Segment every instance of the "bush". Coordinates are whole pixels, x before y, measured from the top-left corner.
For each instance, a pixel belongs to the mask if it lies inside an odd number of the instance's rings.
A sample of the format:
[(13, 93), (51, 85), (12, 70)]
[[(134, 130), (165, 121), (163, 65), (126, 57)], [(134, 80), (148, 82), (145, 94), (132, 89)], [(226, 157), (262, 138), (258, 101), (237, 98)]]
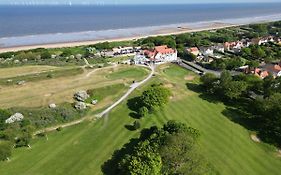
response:
[(133, 128), (136, 130), (140, 129), (141, 125), (139, 121), (135, 121), (133, 124)]
[(147, 107), (144, 106), (140, 108), (139, 111), (139, 116), (142, 117), (146, 117), (148, 115), (149, 111), (147, 108)]
[(0, 145), (0, 161), (2, 161), (6, 160), (11, 156), (12, 152), (12, 144), (9, 142), (1, 142)]
[(63, 128), (62, 127), (58, 127), (56, 130), (59, 132), (63, 130)]

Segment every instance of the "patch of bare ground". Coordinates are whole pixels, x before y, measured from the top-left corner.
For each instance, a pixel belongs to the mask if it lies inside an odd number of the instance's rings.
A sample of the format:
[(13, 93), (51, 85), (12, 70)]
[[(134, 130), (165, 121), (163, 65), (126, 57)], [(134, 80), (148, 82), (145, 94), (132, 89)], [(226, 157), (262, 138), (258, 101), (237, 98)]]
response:
[(260, 140), (255, 133), (254, 133), (250, 135), (251, 139), (255, 142), (258, 143), (262, 142)]
[(195, 79), (195, 77), (196, 76), (188, 75), (187, 76), (186, 75), (184, 79), (188, 81), (191, 81)]
[(278, 149), (277, 152), (277, 157), (281, 158), (281, 149)]

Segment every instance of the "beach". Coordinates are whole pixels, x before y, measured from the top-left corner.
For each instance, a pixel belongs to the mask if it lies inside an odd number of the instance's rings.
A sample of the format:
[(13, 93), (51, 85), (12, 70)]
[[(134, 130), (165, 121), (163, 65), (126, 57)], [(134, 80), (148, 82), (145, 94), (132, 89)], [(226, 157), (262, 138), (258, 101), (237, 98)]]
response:
[(27, 50), (39, 48), (57, 48), (70, 47), (83, 46), (90, 45), (102, 42), (115, 42), (120, 41), (135, 40), (148, 37), (157, 36), (177, 35), (178, 34), (195, 32), (208, 30), (212, 30), (243, 25), (247, 24), (268, 22), (281, 20), (281, 15), (277, 14), (278, 15), (272, 15), (253, 18), (245, 18), (229, 19), (217, 21), (210, 21), (190, 23), (175, 24), (159, 26), (144, 27), (138, 28), (133, 28), (112, 30), (98, 31), (93, 31), (70, 33), (47, 34), (41, 35), (34, 35), (15, 37), (0, 38), (0, 53), (6, 52)]

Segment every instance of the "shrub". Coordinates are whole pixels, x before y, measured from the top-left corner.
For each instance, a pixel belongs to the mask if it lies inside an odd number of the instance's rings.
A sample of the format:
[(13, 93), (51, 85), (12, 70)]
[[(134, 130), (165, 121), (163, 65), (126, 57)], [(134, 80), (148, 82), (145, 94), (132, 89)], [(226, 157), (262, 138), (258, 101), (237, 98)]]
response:
[(11, 156), (12, 152), (12, 146), (10, 142), (1, 142), (0, 145), (0, 161), (2, 161), (6, 160)]
[(133, 124), (133, 128), (136, 130), (140, 129), (141, 125), (139, 121), (135, 121)]
[(146, 117), (148, 115), (149, 111), (147, 108), (147, 107), (144, 106), (140, 108), (139, 111), (139, 116), (142, 117)]

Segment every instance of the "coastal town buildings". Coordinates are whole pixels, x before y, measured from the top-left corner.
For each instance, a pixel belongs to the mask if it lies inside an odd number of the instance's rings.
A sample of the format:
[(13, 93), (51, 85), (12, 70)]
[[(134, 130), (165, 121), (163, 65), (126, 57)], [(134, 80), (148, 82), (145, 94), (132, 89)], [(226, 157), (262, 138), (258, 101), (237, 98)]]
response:
[(178, 60), (177, 55), (177, 50), (170, 48), (166, 45), (162, 45), (164, 46), (156, 46), (154, 49), (150, 50), (144, 50), (137, 54), (136, 55), (134, 59), (135, 64), (139, 64), (156, 63), (172, 62), (176, 62)]
[(192, 48), (187, 48), (186, 50), (187, 52), (196, 56), (198, 56), (200, 53), (199, 49), (196, 47), (190, 47)]

